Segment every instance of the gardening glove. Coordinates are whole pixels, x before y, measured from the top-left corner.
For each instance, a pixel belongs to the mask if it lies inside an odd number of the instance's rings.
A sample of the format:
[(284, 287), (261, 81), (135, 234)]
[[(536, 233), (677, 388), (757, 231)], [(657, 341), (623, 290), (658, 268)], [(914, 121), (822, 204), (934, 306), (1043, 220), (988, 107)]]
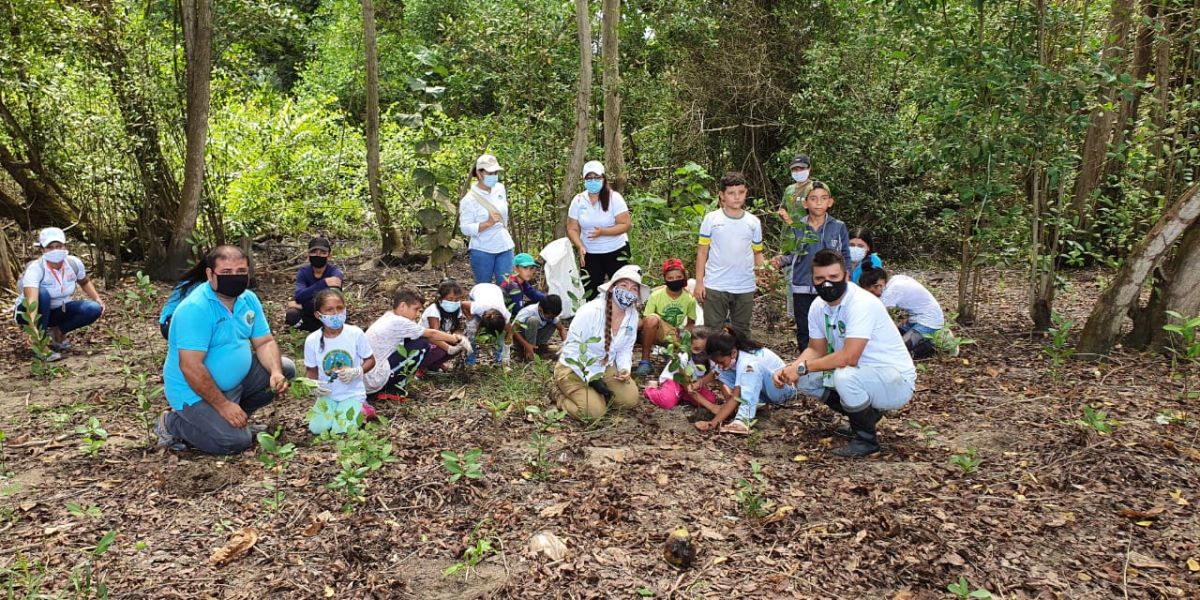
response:
[(474, 352), (473, 344), (469, 338), (465, 336), (461, 336), (457, 347), (462, 351), (470, 354)]
[(348, 384), (354, 380), (360, 378), (363, 374), (361, 367), (347, 367), (337, 371), (337, 377), (340, 382), (344, 384)]
[(608, 387), (603, 380), (596, 380), (589, 383), (590, 387), (605, 398), (606, 401), (611, 400), (613, 393)]
[(322, 381), (318, 381), (315, 387), (313, 388), (314, 392), (317, 397), (327, 397), (332, 394), (332, 389), (329, 383)]

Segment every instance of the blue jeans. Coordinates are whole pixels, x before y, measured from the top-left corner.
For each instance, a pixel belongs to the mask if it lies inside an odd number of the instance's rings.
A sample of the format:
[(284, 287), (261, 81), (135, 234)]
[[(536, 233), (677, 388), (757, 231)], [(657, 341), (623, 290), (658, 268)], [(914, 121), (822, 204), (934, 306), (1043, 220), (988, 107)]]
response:
[(506, 276), (512, 273), (513, 267), (514, 253), (512, 249), (498, 253), (490, 253), (473, 249), (469, 253), (469, 259), (474, 278), (476, 284), (481, 283), (490, 283), (501, 284)]
[[(55, 309), (50, 309), (51, 299), (48, 290), (42, 289), (39, 291), (38, 308), (38, 328), (44, 331), (50, 328), (57, 328), (64, 335), (70, 332), (87, 326), (95, 322), (101, 315), (102, 309), (100, 304), (90, 300), (70, 301)], [(25, 315), (25, 308), (23, 304), (17, 310), (16, 323), (23, 325), (27, 322)]]

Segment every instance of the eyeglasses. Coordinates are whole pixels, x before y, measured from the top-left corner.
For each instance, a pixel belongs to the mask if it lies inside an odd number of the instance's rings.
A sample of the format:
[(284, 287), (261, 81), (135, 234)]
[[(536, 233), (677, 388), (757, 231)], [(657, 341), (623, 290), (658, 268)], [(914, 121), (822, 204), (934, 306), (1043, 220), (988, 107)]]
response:
[(601, 176), (585, 176), (584, 179), (586, 181), (603, 181), (605, 177)]

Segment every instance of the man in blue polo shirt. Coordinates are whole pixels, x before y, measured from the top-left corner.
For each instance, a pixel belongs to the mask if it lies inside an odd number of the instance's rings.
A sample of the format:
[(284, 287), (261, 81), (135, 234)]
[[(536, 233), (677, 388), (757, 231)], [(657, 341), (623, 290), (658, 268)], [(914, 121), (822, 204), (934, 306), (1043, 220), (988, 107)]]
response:
[(155, 427), (160, 446), (181, 449), (188, 445), (209, 454), (234, 454), (249, 447), (253, 440), (248, 418), (254, 411), (270, 403), (276, 394), (286, 391), (290, 378), (295, 375), (295, 367), (291, 360), (281, 357), (279, 348), (271, 333), (259, 300), (254, 293), (246, 290), (249, 282), (249, 268), (246, 256), (236, 246), (218, 246), (205, 257), (208, 285), (202, 285), (179, 304), (171, 321), (164, 372), (165, 394), (172, 410), (162, 415)]

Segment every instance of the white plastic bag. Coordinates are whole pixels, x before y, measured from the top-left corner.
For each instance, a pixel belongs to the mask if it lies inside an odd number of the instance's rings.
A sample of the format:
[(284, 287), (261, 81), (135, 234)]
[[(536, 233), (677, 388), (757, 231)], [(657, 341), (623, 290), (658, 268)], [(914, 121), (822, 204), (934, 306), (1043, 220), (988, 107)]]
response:
[(553, 241), (540, 251), (540, 256), (545, 260), (544, 271), (549, 293), (559, 295), (563, 302), (563, 311), (560, 318), (569, 318), (574, 315), (575, 310), (584, 303), (584, 293), (573, 247), (569, 239), (564, 237)]

